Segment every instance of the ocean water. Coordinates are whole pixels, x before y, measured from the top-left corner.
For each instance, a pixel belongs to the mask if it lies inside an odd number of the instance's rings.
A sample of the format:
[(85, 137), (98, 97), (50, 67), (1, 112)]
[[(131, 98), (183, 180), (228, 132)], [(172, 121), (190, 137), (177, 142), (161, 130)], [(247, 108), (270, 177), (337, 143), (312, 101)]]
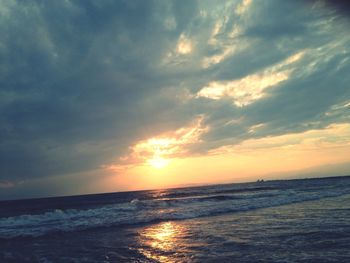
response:
[(65, 197), (0, 202), (0, 262), (319, 262), (350, 262), (350, 177), (333, 177), (333, 178), (275, 181), (186, 188)]

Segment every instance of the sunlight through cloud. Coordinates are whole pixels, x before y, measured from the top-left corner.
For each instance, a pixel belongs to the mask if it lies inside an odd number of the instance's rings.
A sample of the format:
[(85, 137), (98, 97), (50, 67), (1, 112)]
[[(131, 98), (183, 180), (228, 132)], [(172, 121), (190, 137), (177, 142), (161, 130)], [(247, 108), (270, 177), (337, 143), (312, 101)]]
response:
[(189, 146), (200, 142), (200, 136), (207, 131), (208, 127), (202, 127), (202, 123), (203, 117), (198, 117), (191, 126), (180, 128), (173, 132), (167, 133), (159, 136), (144, 140), (139, 142), (131, 148), (131, 154), (123, 157), (119, 160), (124, 164), (133, 163), (142, 163), (147, 164), (155, 168), (163, 168), (170, 163), (172, 158), (184, 156), (187, 152)]
[(186, 55), (192, 52), (193, 46), (192, 41), (183, 35), (185, 34), (181, 34), (181, 35), (178, 41), (176, 49), (177, 53), (182, 55)]
[(243, 0), (237, 7), (235, 10), (235, 13), (239, 15), (241, 15), (245, 13), (252, 3), (252, 0)]
[(255, 74), (250, 75), (238, 80), (228, 81), (215, 81), (211, 82), (197, 93), (197, 97), (206, 97), (214, 100), (218, 100), (224, 97), (232, 97), (235, 105), (239, 107), (247, 106), (255, 101), (260, 99), (265, 96), (264, 90), (270, 87), (272, 87), (288, 79), (293, 71), (294, 70), (286, 67), (301, 59), (304, 53), (300, 52), (289, 57), (280, 63)]

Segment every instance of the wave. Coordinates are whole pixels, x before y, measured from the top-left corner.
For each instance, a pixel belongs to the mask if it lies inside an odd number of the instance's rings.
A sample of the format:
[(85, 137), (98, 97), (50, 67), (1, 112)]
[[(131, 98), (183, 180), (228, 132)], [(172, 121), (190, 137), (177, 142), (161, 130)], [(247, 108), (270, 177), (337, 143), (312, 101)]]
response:
[(279, 187), (263, 186), (260, 187), (252, 186), (242, 188), (228, 189), (222, 189), (218, 190), (214, 188), (212, 190), (210, 186), (208, 188), (204, 187), (200, 189), (195, 189), (193, 188), (178, 190), (176, 192), (166, 193), (165, 193), (160, 197), (165, 198), (183, 198), (195, 196), (200, 196), (204, 194), (209, 194), (213, 195), (218, 194), (243, 194), (248, 193), (246, 194), (257, 192), (271, 190), (279, 190), (281, 189), (280, 185)]
[(48, 234), (54, 232), (64, 232), (82, 230), (92, 228), (146, 223), (165, 220), (170, 220), (187, 219), (199, 217), (216, 215), (226, 213), (239, 212), (288, 204), (306, 201), (317, 200), (322, 198), (339, 196), (350, 193), (350, 189), (334, 189), (333, 191), (313, 192), (304, 192), (292, 190), (267, 191), (265, 192), (259, 191), (256, 193), (248, 195), (216, 194), (187, 197), (165, 198), (149, 200), (141, 200), (135, 199), (129, 202), (110, 205), (106, 205), (96, 208), (82, 210), (72, 209), (62, 210), (58, 209), (40, 214), (32, 215), (23, 215), (5, 218), (0, 218), (0, 238), (4, 239), (27, 236), (31, 237), (35, 237)]

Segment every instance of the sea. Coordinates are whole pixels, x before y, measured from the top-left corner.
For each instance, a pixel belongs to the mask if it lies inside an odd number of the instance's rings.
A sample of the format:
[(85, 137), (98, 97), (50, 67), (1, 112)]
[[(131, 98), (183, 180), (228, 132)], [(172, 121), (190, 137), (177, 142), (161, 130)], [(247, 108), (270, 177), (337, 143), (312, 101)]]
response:
[(157, 190), (60, 197), (7, 201), (0, 202), (0, 263), (15, 262), (63, 262), (220, 262), (316, 262), (350, 262), (350, 176), (315, 179), (282, 180)]

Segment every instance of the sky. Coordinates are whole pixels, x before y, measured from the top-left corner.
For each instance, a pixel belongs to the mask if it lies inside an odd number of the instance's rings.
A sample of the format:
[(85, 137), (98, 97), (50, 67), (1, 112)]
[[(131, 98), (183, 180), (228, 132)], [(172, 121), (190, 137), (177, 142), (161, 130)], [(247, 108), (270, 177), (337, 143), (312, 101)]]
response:
[(282, 1), (278, 0), (186, 1), (151, 0), (147, 1), (119, 0), (12, 1), (0, 0), (0, 199), (10, 199), (161, 188), (191, 185), (253, 181), (260, 179), (280, 179), (350, 174), (350, 36), (349, 5), (344, 1)]

